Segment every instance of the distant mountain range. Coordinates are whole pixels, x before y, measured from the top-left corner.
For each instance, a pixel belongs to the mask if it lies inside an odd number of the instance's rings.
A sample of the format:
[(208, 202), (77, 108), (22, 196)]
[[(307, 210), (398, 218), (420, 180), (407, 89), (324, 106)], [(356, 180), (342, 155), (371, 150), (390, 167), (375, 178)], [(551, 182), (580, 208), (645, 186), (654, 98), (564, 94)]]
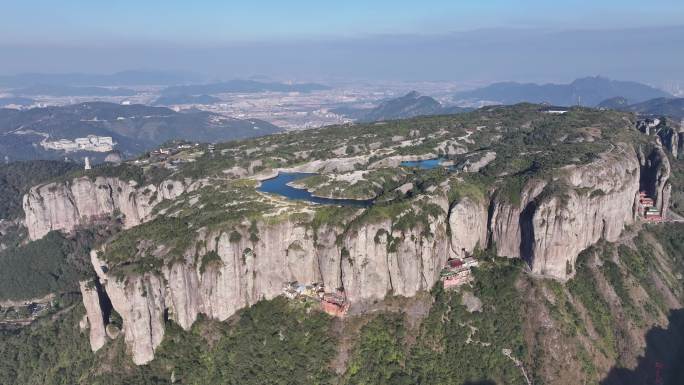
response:
[(124, 88), (111, 88), (91, 86), (78, 86), (56, 85), (43, 84), (41, 85), (35, 85), (17, 89), (13, 89), (11, 92), (15, 95), (20, 96), (34, 96), (45, 95), (61, 97), (73, 97), (78, 96), (82, 97), (97, 96), (132, 96), (136, 94), (135, 90)]
[(207, 95), (168, 95), (159, 97), (153, 104), (156, 105), (166, 105), (191, 104), (211, 104), (223, 101), (221, 99), (213, 96)]
[(172, 139), (208, 142), (221, 141), (265, 135), (282, 131), (281, 129), (265, 121), (251, 119), (247, 120), (229, 118), (209, 112), (196, 110), (177, 112), (164, 107), (153, 107), (141, 105), (123, 105), (101, 102), (91, 102), (60, 107), (35, 108), (26, 110), (0, 109), (0, 160), (6, 156), (11, 160), (48, 159), (59, 159), (65, 156), (76, 157), (89, 156), (97, 161), (106, 157), (106, 152), (75, 152), (66, 153), (60, 150), (45, 149), (41, 142), (53, 142), (63, 139), (72, 141), (77, 138), (84, 138), (91, 135), (112, 137), (117, 144), (113, 147), (127, 156), (137, 155)]
[(246, 93), (271, 92), (308, 92), (331, 89), (329, 87), (321, 84), (313, 83), (303, 83), (289, 84), (273, 82), (263, 82), (252, 80), (230, 80), (232, 81), (204, 84), (200, 84), (169, 87), (162, 91), (162, 96), (195, 95), (229, 93)]
[(133, 70), (119, 72), (112, 74), (89, 74), (79, 73), (57, 74), (32, 73), (4, 76), (0, 76), (0, 87), (13, 88), (26, 87), (36, 85), (103, 86), (159, 85), (165, 86), (202, 81), (201, 77), (195, 74), (185, 72), (175, 71)]
[(612, 98), (600, 103), (599, 107), (618, 110), (635, 112), (641, 114), (648, 115), (667, 116), (678, 119), (684, 119), (684, 98), (657, 98), (638, 103), (630, 104), (626, 103), (626, 98)]
[(601, 77), (587, 77), (576, 80), (569, 84), (542, 84), (507, 82), (493, 84), (486, 87), (474, 90), (461, 92), (454, 95), (458, 99), (476, 101), (487, 101), (504, 104), (514, 104), (523, 102), (538, 103), (547, 103), (565, 106), (580, 104), (586, 106), (595, 106), (608, 98), (621, 97), (632, 103), (642, 102), (649, 99), (673, 96), (666, 92), (644, 84), (628, 81), (616, 81)]
[(420, 95), (417, 91), (413, 91), (401, 97), (384, 101), (374, 108), (368, 109), (357, 109), (346, 107), (336, 108), (332, 111), (360, 122), (367, 122), (400, 119), (421, 116), (447, 114), (452, 114), (470, 111), (473, 109), (460, 107), (444, 107), (440, 102), (429, 96)]

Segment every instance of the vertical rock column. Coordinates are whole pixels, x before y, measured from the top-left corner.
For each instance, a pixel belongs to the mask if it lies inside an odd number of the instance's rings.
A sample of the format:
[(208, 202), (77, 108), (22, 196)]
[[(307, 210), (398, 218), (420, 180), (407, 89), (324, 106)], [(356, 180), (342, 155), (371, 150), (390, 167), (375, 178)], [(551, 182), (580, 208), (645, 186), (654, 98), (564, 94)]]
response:
[(94, 352), (100, 349), (107, 342), (106, 335), (104, 318), (97, 288), (89, 281), (80, 281), (80, 290), (82, 294), (83, 301), (86, 311), (89, 327), (89, 337), (92, 351)]

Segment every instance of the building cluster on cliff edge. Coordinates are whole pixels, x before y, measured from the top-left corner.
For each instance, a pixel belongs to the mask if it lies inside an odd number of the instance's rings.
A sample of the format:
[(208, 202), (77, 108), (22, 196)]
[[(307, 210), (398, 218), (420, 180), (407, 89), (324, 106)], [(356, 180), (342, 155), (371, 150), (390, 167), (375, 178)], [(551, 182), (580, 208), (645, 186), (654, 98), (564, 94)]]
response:
[(463, 259), (456, 258), (449, 259), (439, 275), (445, 289), (452, 289), (457, 288), (472, 281), (471, 267), (475, 267), (479, 265), (478, 261), (472, 257), (467, 257)]
[(320, 303), (321, 310), (332, 316), (339, 317), (343, 317), (347, 312), (350, 306), (350, 302), (346, 299), (346, 295), (342, 289), (338, 289), (334, 292), (325, 292), (325, 288), (323, 283), (301, 284), (297, 282), (290, 282), (283, 288), (283, 293), (286, 298), (293, 299), (313, 300)]

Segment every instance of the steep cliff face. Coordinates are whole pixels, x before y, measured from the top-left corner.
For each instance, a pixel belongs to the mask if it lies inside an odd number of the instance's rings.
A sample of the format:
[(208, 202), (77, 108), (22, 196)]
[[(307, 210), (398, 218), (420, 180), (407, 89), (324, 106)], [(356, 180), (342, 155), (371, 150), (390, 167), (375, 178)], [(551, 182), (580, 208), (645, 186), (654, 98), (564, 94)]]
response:
[(100, 302), (99, 296), (96, 288), (92, 287), (87, 281), (82, 281), (80, 284), (80, 289), (84, 306), (86, 310), (86, 314), (88, 323), (90, 345), (94, 353), (107, 343), (103, 314), (103, 308)]
[(467, 197), (453, 205), (450, 212), (449, 219), (449, 224), (451, 235), (449, 242), (451, 251), (456, 257), (463, 258), (468, 254), (473, 252), (478, 245), (482, 249), (486, 248), (487, 244), (487, 208), (483, 203)]
[(110, 216), (117, 212), (123, 215), (124, 227), (128, 228), (139, 224), (147, 219), (155, 205), (165, 199), (173, 199), (193, 187), (189, 181), (165, 181), (158, 186), (150, 185), (141, 188), (136, 186), (135, 182), (126, 182), (116, 178), (106, 177), (98, 177), (93, 180), (87, 177), (81, 177), (68, 182), (52, 183), (35, 186), (23, 197), (23, 207), (25, 215), (25, 223), (31, 240), (39, 239), (52, 230), (70, 231), (80, 225), (86, 224), (93, 219)]
[(527, 214), (520, 219), (524, 224), (522, 249), (524, 258), (527, 259), (533, 272), (565, 279), (572, 273), (576, 258), (580, 252), (602, 239), (611, 242), (617, 240), (625, 226), (634, 222), (637, 195), (639, 184), (639, 165), (636, 154), (625, 149), (626, 156), (621, 152), (619, 156), (609, 154), (603, 155), (600, 160), (581, 167), (572, 166), (564, 169), (565, 175), (562, 179), (564, 186), (560, 193), (538, 199), (527, 208)]
[[(322, 226), (315, 230), (309, 226), (287, 220), (277, 223), (259, 223), (257, 241), (245, 229), (239, 230), (240, 237), (222, 231), (199, 234), (199, 247), (188, 250), (184, 259), (164, 267), (160, 271), (129, 276), (122, 280), (107, 274), (106, 263), (93, 251), (91, 260), (113, 307), (123, 318), (125, 340), (137, 365), (150, 362), (163, 337), (165, 313), (187, 331), (200, 313), (214, 319), (225, 320), (240, 309), (254, 304), (260, 300), (278, 297), (288, 282), (296, 281), (302, 283), (322, 282), (328, 292), (343, 288), (348, 299), (357, 304), (384, 298), (389, 293), (411, 297), (421, 290), (429, 290), (437, 280), (447, 257), (449, 243), (446, 228), (447, 200), (439, 198), (444, 214), (430, 221), (428, 230), (419, 226), (404, 231), (392, 230), (392, 223), (384, 220), (365, 224), (344, 235), (341, 242), (335, 241), (342, 234), (340, 227)], [(193, 257), (214, 253), (218, 258)]]
[[(169, 317), (188, 330), (200, 314), (219, 320), (225, 320), (240, 309), (280, 295), (286, 283), (294, 281), (302, 283), (322, 282), (329, 292), (342, 287), (349, 301), (358, 306), (383, 298), (388, 294), (411, 296), (422, 290), (429, 290), (439, 278), (439, 272), (449, 256), (463, 257), (477, 246), (496, 245), (499, 255), (524, 258), (533, 272), (564, 279), (572, 274), (576, 257), (583, 250), (602, 239), (613, 241), (618, 238), (624, 226), (634, 222), (642, 165), (633, 149), (625, 147), (603, 155), (591, 164), (565, 167), (551, 182), (539, 179), (529, 180), (522, 190), (518, 204), (513, 204), (496, 193), (489, 206), (465, 196), (450, 207), (445, 192), (414, 198), (412, 209), (420, 210), (420, 199), (439, 205), (442, 214), (430, 216), (426, 222), (416, 221), (409, 226), (397, 226), (397, 219), (407, 214), (362, 221), (352, 226), (323, 225), (319, 227), (286, 219), (258, 223), (256, 233), (245, 223), (235, 229), (200, 231), (194, 244), (180, 258), (156, 271), (129, 276), (120, 282), (109, 276), (102, 267), (107, 264), (93, 254), (93, 264), (114, 308), (123, 318), (125, 339), (137, 364), (151, 361), (164, 333), (164, 318)], [(661, 183), (664, 178), (654, 178), (655, 183)]]
[(520, 193), (519, 204), (511, 203), (509, 199), (498, 194), (495, 195), (490, 206), (490, 210), (492, 214), (489, 223), (489, 244), (496, 247), (497, 255), (513, 258), (521, 258), (521, 252), (522, 235), (521, 230), (521, 216), (525, 208), (542, 192), (546, 185), (546, 181), (534, 179), (530, 181), (525, 185)]

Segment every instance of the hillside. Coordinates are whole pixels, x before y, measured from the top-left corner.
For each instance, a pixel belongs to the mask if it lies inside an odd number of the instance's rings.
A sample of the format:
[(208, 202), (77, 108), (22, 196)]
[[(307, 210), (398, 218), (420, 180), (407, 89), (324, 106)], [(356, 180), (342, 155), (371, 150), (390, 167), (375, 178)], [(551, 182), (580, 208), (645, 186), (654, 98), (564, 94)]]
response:
[(469, 111), (472, 109), (459, 107), (445, 107), (432, 97), (421, 95), (417, 91), (412, 91), (405, 95), (400, 97), (384, 101), (374, 108), (368, 109), (357, 109), (345, 107), (336, 109), (333, 111), (360, 122), (369, 122), (411, 118), (418, 116), (424, 116), (446, 114), (455, 114)]
[(623, 110), (627, 108), (630, 104), (630, 103), (626, 98), (617, 96), (619, 97), (613, 97), (605, 100), (596, 105), (597, 108), (603, 108), (617, 110)]
[(634, 82), (612, 80), (601, 77), (587, 77), (576, 80), (569, 84), (542, 84), (506, 82), (493, 84), (483, 88), (461, 92), (455, 95), (457, 99), (494, 102), (504, 104), (512, 104), (524, 102), (539, 103), (547, 103), (555, 105), (570, 106), (580, 103), (584, 106), (595, 106), (605, 100), (614, 97), (624, 97), (632, 103), (642, 102), (649, 99), (663, 97), (672, 97), (668, 93), (650, 86)]
[[(684, 295), (681, 276), (684, 272), (682, 224), (671, 223), (671, 194), (681, 190), (681, 162), (652, 136), (638, 130), (634, 114), (575, 107), (562, 114), (550, 113), (542, 105), (490, 106), (468, 113), (328, 127), (183, 149), (168, 156), (149, 156), (118, 166), (104, 165), (33, 186), (23, 197), (24, 224), (30, 241), (24, 247), (72, 236), (82, 240), (78, 254), (71, 251), (46, 259), (80, 261), (89, 250), (91, 266), (86, 274), (76, 267), (46, 282), (36, 296), (54, 289), (57, 301), (29, 326), (0, 337), (0, 382), (15, 378), (24, 383), (342, 384), (587, 383), (619, 384), (622, 378), (653, 375), (649, 362), (661, 362), (664, 384), (675, 384), (682, 374), (676, 364), (683, 340), (677, 332)], [(66, 295), (78, 278), (81, 298)], [(669, 332), (669, 345), (652, 336)], [(39, 259), (47, 275), (55, 265)], [(109, 234), (100, 230), (108, 223), (118, 223)], [(78, 238), (83, 229), (97, 236)]]
[(258, 120), (244, 120), (229, 118), (213, 113), (195, 110), (180, 112), (176, 112), (168, 108), (139, 105), (123, 105), (101, 102), (90, 102), (81, 104), (59, 107), (35, 108), (27, 110), (0, 109), (0, 157), (7, 156), (11, 160), (50, 159), (60, 159), (66, 156), (79, 159), (86, 155), (97, 161), (101, 161), (106, 155), (107, 151), (100, 152), (80, 150), (69, 152), (45, 148), (42, 142), (54, 142), (64, 139), (72, 141), (76, 138), (84, 138), (90, 135), (113, 138), (114, 149), (121, 151), (126, 157), (140, 154), (172, 139), (207, 142), (222, 141), (271, 134), (281, 130), (266, 122)]
[(657, 98), (640, 103), (629, 105), (626, 110), (648, 115), (669, 116), (678, 119), (684, 119), (684, 98)]
[(21, 197), (33, 186), (47, 181), (81, 168), (79, 164), (61, 161), (44, 161), (39, 160), (35, 161), (14, 162), (7, 164), (0, 164), (0, 198), (0, 220), (5, 219), (14, 219), (23, 216), (23, 211), (21, 205)]

